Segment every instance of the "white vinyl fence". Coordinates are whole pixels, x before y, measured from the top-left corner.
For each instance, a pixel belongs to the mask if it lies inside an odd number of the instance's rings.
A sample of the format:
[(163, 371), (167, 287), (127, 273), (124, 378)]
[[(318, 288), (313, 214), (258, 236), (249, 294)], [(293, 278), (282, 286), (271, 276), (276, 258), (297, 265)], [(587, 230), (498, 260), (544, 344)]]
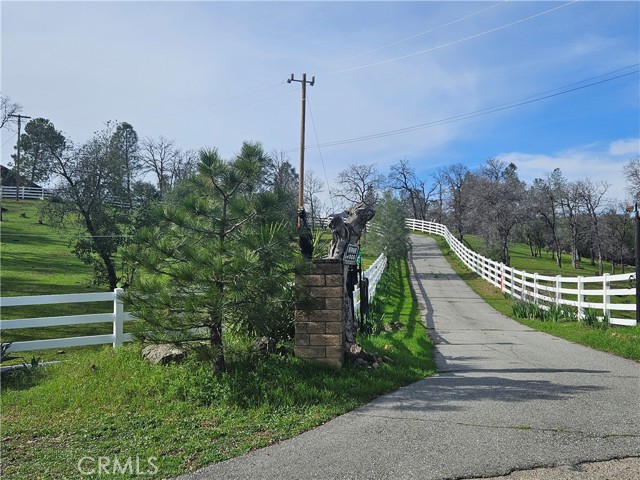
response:
[[(368, 292), (369, 303), (374, 297), (377, 285), (384, 271), (386, 264), (386, 255), (381, 254), (368, 269), (362, 273), (369, 281)], [(360, 290), (358, 286), (353, 293), (354, 311), (359, 312), (360, 304)]]
[[(50, 190), (40, 187), (18, 187), (18, 198), (23, 199), (39, 199), (43, 200), (44, 198), (48, 197), (52, 194)], [(16, 186), (0, 186), (0, 193), (2, 198), (16, 198)]]
[(77, 346), (107, 344), (111, 343), (114, 347), (131, 340), (131, 334), (123, 333), (123, 323), (133, 318), (123, 310), (123, 304), (119, 297), (123, 293), (123, 289), (116, 289), (112, 292), (59, 295), (27, 296), (7, 297), (0, 298), (0, 309), (31, 305), (64, 304), (90, 302), (113, 302), (113, 313), (99, 313), (79, 315), (52, 317), (28, 318), (0, 321), (0, 330), (21, 329), (108, 322), (112, 324), (113, 328), (111, 334), (29, 341), (13, 342), (7, 352), (13, 352), (70, 347)]
[[(104, 302), (108, 301), (113, 303), (113, 313), (99, 313), (79, 315), (52, 317), (26, 318), (0, 321), (0, 330), (23, 329), (108, 322), (112, 324), (113, 329), (111, 334), (15, 342), (11, 344), (7, 352), (15, 352), (92, 345), (111, 344), (115, 347), (131, 340), (131, 334), (122, 332), (124, 322), (133, 318), (130, 314), (124, 311), (122, 302), (119, 297), (123, 293), (123, 289), (116, 289), (112, 292), (59, 295), (27, 296), (6, 297), (0, 298), (0, 309), (32, 305), (63, 304), (90, 302)], [(369, 298), (372, 299), (375, 294), (376, 287), (386, 265), (386, 258), (382, 253), (376, 260), (363, 274), (369, 281)], [(359, 289), (355, 289), (353, 296), (355, 308), (359, 310), (360, 300)]]
[(600, 319), (608, 318), (610, 324), (630, 326), (636, 326), (636, 319), (615, 317), (616, 312), (635, 311), (636, 307), (635, 303), (612, 303), (612, 297), (635, 297), (635, 288), (631, 288), (630, 279), (634, 273), (614, 275), (580, 277), (547, 276), (518, 270), (484, 257), (466, 247), (442, 224), (414, 219), (406, 219), (408, 229), (443, 236), (451, 248), (467, 267), (502, 291), (516, 299), (535, 303), (546, 309), (549, 304), (566, 305), (576, 308), (578, 318), (583, 318), (586, 308), (598, 311)]

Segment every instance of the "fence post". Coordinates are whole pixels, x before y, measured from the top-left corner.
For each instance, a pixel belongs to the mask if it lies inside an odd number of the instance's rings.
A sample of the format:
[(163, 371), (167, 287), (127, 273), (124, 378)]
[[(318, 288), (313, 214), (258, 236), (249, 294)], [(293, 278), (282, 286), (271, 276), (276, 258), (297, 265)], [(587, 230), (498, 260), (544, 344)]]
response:
[(584, 316), (584, 311), (583, 307), (584, 297), (583, 291), (584, 287), (584, 281), (582, 276), (579, 276), (577, 280), (577, 318), (579, 322)]
[(603, 313), (604, 315), (603, 322), (605, 321), (609, 322), (610, 315), (609, 306), (610, 302), (609, 287), (609, 274), (605, 273), (603, 276)]
[(555, 301), (556, 305), (560, 305), (562, 297), (561, 289), (562, 283), (562, 278), (559, 274), (556, 277), (556, 287), (555, 285), (556, 290)]
[(120, 297), (125, 291), (121, 288), (116, 288), (114, 291), (114, 310), (113, 333), (113, 347), (121, 346), (123, 342), (123, 338), (124, 334), (123, 330), (124, 316), (124, 308), (123, 303)]

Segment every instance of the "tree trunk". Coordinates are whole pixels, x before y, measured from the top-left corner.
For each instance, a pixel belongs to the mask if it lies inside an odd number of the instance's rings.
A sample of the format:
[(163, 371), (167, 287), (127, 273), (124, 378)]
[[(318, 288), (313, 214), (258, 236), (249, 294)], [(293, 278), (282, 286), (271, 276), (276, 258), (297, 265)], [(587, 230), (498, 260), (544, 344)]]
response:
[[(329, 225), (332, 231), (333, 237), (329, 247), (329, 258), (339, 259), (343, 259), (348, 244), (357, 244), (364, 229), (367, 223), (375, 214), (374, 208), (362, 202), (352, 207), (348, 212), (348, 219), (345, 221), (339, 216), (334, 217)], [(357, 281), (357, 274), (354, 276), (350, 265), (343, 265), (344, 270), (343, 299), (344, 297), (343, 310), (345, 322), (345, 351), (349, 352), (352, 346), (356, 345), (357, 324), (354, 313), (352, 292)]]
[(214, 356), (212, 362), (212, 366), (215, 372), (219, 374), (226, 372), (226, 365), (222, 337), (222, 326), (216, 322), (215, 324), (209, 326), (210, 340), (210, 344), (212, 348), (212, 352)]

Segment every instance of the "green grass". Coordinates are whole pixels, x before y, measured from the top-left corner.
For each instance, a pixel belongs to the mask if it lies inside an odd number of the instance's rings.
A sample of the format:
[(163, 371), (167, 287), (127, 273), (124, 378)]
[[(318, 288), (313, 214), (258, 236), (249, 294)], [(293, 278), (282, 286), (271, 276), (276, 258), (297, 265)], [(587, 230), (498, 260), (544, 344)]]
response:
[[(40, 223), (38, 212), (39, 200), (21, 201), (2, 199), (2, 205), (7, 211), (3, 212), (3, 220), (0, 224), (0, 295), (4, 297), (15, 296), (83, 293), (108, 291), (108, 287), (93, 285), (92, 268), (82, 263), (71, 251), (70, 244), (74, 231), (70, 226), (63, 229)], [(0, 319), (7, 322), (12, 319), (48, 316), (62, 316), (109, 312), (113, 311), (113, 305), (110, 301), (84, 303), (11, 307), (4, 307), (0, 313)], [(2, 331), (2, 342), (11, 342), (94, 335), (111, 333), (112, 327), (110, 323), (91, 324)], [(47, 361), (61, 359), (54, 349), (23, 353), (28, 358), (34, 356)], [(125, 325), (125, 331), (129, 331), (129, 326)], [(66, 351), (77, 350), (73, 348)]]
[[(158, 468), (155, 478), (165, 478), (187, 472), (293, 436), (323, 423), (376, 397), (434, 373), (432, 348), (409, 288), (406, 262), (394, 263), (384, 278), (384, 319), (400, 321), (406, 326), (398, 331), (360, 339), (365, 350), (390, 357), (392, 361), (374, 369), (348, 367), (335, 369), (293, 357), (272, 356), (265, 360), (250, 354), (242, 344), (231, 339), (227, 352), (230, 371), (219, 377), (193, 358), (181, 365), (157, 366), (148, 364), (140, 358), (140, 345), (131, 343), (116, 349), (109, 346), (68, 349), (63, 355), (51, 350), (27, 353), (41, 356), (43, 361), (63, 360), (58, 364), (3, 376), (0, 389), (2, 453), (0, 477), (10, 479), (38, 478), (47, 479), (79, 478), (78, 463), (83, 457), (107, 457), (125, 463), (128, 458), (139, 458), (144, 470), (149, 456)], [(5, 204), (7, 221), (2, 226), (3, 295), (46, 294), (97, 290), (90, 285), (91, 271), (68, 252), (67, 243), (48, 226), (38, 226), (33, 204)], [(90, 327), (57, 327), (51, 333), (32, 329), (21, 331), (30, 338), (100, 333)], [(29, 315), (32, 311), (16, 313), (3, 311), (3, 319)], [(37, 263), (33, 268), (20, 257), (38, 251), (30, 260)], [(26, 268), (39, 272), (23, 280), (21, 270)], [(59, 261), (52, 261), (47, 268), (38, 264), (55, 255)], [(29, 231), (38, 232), (38, 242), (23, 234)], [(63, 306), (57, 315), (77, 314)], [(131, 478), (127, 473), (109, 478)], [(19, 215), (24, 207), (26, 218)], [(79, 333), (78, 328), (92, 331)], [(18, 278), (23, 284), (12, 284)]]
[(488, 304), (501, 313), (535, 329), (599, 350), (615, 354), (627, 358), (640, 361), (640, 325), (629, 327), (611, 326), (607, 329), (593, 328), (580, 322), (554, 322), (525, 319), (516, 317), (513, 313), (513, 301), (499, 290), (468, 269), (458, 258), (449, 247), (444, 238), (433, 235), (441, 251), (452, 267), (464, 281), (472, 287)]
[[(108, 291), (107, 288), (92, 285), (92, 269), (76, 258), (71, 251), (69, 244), (73, 232), (70, 228), (62, 231), (52, 226), (39, 223), (37, 208), (40, 201), (14, 201), (3, 199), (2, 206), (9, 211), (3, 212), (3, 220), (0, 224), (0, 293), (3, 297), (14, 296), (62, 294)], [(95, 304), (76, 304), (18, 307), (4, 308), (1, 313), (2, 320), (43, 316), (59, 316), (83, 313), (87, 311), (109, 311), (109, 305), (102, 302)]]
[(1, 205), (9, 211), (3, 212), (3, 220), (0, 224), (0, 286), (2, 296), (59, 294), (104, 291), (108, 289), (92, 286), (92, 270), (75, 257), (70, 251), (69, 244), (73, 232), (68, 229), (61, 231), (49, 225), (40, 224), (37, 209), (39, 201), (8, 201), (4, 198)]
[[(514, 243), (509, 245), (509, 250), (511, 267), (531, 273), (538, 273), (542, 275), (554, 276), (558, 275), (569, 276), (598, 276), (598, 265), (591, 265), (590, 258), (583, 258), (581, 262), (581, 267), (577, 269), (572, 267), (570, 255), (566, 254), (562, 254), (562, 268), (558, 267), (556, 261), (550, 252), (543, 251), (541, 257), (532, 257), (528, 245), (520, 243)], [(465, 235), (464, 242), (468, 247), (477, 252), (482, 252), (484, 243), (481, 237), (470, 235)], [(603, 267), (605, 273), (612, 273), (612, 266), (610, 262), (604, 262)], [(626, 274), (632, 271), (632, 267), (627, 267), (625, 270)], [(615, 273), (622, 273), (618, 267)]]

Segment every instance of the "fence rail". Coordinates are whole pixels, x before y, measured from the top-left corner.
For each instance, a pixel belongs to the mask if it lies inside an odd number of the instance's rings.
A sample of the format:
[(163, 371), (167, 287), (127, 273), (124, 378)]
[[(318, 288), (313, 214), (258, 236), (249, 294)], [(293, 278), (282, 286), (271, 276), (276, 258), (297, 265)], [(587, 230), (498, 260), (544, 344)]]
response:
[(518, 270), (487, 258), (471, 250), (464, 245), (442, 224), (414, 219), (406, 219), (406, 226), (412, 230), (443, 236), (451, 248), (466, 266), (490, 283), (515, 299), (532, 302), (546, 309), (552, 304), (569, 306), (575, 308), (578, 318), (584, 318), (586, 309), (598, 310), (601, 322), (606, 317), (610, 324), (632, 326), (637, 324), (635, 319), (611, 316), (618, 312), (635, 311), (636, 307), (635, 303), (613, 303), (612, 297), (635, 297), (635, 288), (630, 288), (630, 280), (632, 273), (626, 274), (578, 277), (548, 276)]
[[(23, 306), (36, 305), (63, 304), (91, 302), (113, 302), (113, 313), (98, 313), (78, 315), (51, 317), (25, 318), (10, 320), (0, 320), (0, 330), (23, 329), (87, 324), (92, 323), (112, 323), (113, 329), (111, 334), (14, 342), (10, 346), (6, 352), (15, 352), (81, 346), (107, 344), (111, 343), (115, 347), (132, 340), (131, 334), (123, 332), (123, 323), (133, 318), (130, 314), (124, 311), (120, 297), (124, 289), (116, 289), (112, 292), (57, 295), (0, 297), (0, 309)], [(376, 260), (363, 274), (369, 281), (369, 298), (373, 298), (377, 285), (386, 265), (386, 259), (382, 253)], [(359, 311), (360, 299), (360, 292), (357, 288), (353, 295), (355, 308)]]
[(119, 297), (123, 293), (123, 289), (116, 289), (112, 292), (59, 295), (27, 296), (7, 297), (0, 298), (0, 308), (34, 305), (61, 304), (92, 302), (113, 302), (113, 313), (101, 313), (53, 317), (27, 318), (0, 321), (0, 330), (22, 329), (85, 324), (90, 323), (112, 323), (113, 329), (111, 334), (27, 341), (13, 342), (6, 352), (14, 352), (90, 345), (111, 344), (115, 347), (131, 340), (131, 334), (122, 332), (124, 322), (132, 319), (131, 315), (124, 311), (122, 302)]
[[(23, 199), (43, 199), (48, 197), (52, 195), (52, 191), (48, 189), (41, 187), (18, 187), (18, 198)], [(0, 194), (2, 198), (16, 198), (16, 186), (0, 186)]]
[[(368, 293), (369, 301), (371, 301), (374, 297), (377, 285), (383, 273), (386, 266), (386, 255), (381, 254), (368, 269), (363, 272), (363, 276), (369, 280)], [(360, 289), (358, 286), (353, 293), (353, 303), (355, 312), (359, 312), (360, 304)]]

